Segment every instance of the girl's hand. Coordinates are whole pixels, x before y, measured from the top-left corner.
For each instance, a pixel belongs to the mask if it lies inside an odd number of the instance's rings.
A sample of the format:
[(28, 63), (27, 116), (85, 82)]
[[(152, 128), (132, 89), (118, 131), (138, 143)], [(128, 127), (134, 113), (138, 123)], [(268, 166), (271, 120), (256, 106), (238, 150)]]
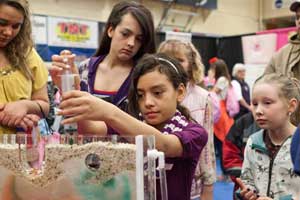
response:
[(25, 131), (29, 129), (33, 129), (32, 128), (37, 126), (38, 124), (39, 119), (40, 121), (40, 117), (38, 115), (32, 114), (27, 114), (23, 119), (20, 124), (20, 125)]
[(17, 101), (15, 102), (11, 102), (0, 106), (0, 124), (4, 126), (13, 127), (20, 126), (22, 121), (27, 113), (28, 112), (27, 107), (21, 102), (23, 101)]
[(239, 186), (241, 191), (240, 194), (243, 198), (245, 200), (256, 200), (260, 197), (259, 196), (256, 191), (253, 191), (248, 188), (247, 187), (242, 181), (240, 178), (236, 178), (236, 182)]
[[(74, 74), (79, 74), (78, 71), (77, 67), (75, 66), (74, 62), (76, 55), (74, 54), (72, 54), (72, 52), (68, 50), (65, 50), (61, 51), (60, 55), (53, 55), (52, 58), (52, 64), (50, 69), (49, 70), (52, 80), (57, 87), (61, 88), (61, 76), (64, 70), (71, 70), (71, 73)], [(79, 77), (76, 77), (75, 82), (76, 89), (79, 89)], [(66, 57), (67, 59), (67, 64), (66, 61)]]
[(201, 196), (202, 199), (207, 200), (213, 200), (213, 185), (203, 185)]
[(61, 122), (64, 124), (72, 123), (84, 120), (105, 121), (105, 116), (111, 114), (111, 109), (113, 105), (90, 94), (90, 93), (79, 91), (69, 91), (71, 92), (67, 92), (62, 96), (63, 98), (60, 107), (61, 111), (57, 114), (66, 116), (68, 117)]
[(6, 104), (1, 103), (3, 104), (0, 104), (0, 112), (4, 109), (5, 105)]

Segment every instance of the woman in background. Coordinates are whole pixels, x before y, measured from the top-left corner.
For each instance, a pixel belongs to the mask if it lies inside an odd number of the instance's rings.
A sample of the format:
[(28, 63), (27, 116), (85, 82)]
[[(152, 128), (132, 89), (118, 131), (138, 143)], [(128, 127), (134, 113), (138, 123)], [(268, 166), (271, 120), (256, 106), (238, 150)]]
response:
[(232, 76), (233, 78), (231, 82), (238, 100), (240, 105), (240, 109), (239, 113), (234, 116), (234, 119), (238, 119), (239, 118), (245, 114), (251, 111), (250, 100), (250, 88), (248, 84), (245, 81), (246, 68), (243, 64), (239, 63), (236, 63), (233, 68), (232, 72)]

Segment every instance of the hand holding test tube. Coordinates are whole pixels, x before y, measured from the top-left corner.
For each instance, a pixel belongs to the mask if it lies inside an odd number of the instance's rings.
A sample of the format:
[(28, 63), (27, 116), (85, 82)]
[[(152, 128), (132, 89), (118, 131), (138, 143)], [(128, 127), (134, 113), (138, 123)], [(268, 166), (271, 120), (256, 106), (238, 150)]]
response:
[[(62, 93), (73, 90), (77, 89), (75, 87), (75, 76), (78, 76), (76, 75), (71, 73), (70, 66), (69, 66), (67, 70), (66, 68), (61, 76), (61, 85)], [(64, 125), (64, 129), (65, 133), (71, 133), (69, 134), (76, 133), (77, 133), (77, 124), (75, 123), (71, 123), (73, 124), (68, 124)], [(64, 58), (63, 62), (68, 66), (68, 58)]]

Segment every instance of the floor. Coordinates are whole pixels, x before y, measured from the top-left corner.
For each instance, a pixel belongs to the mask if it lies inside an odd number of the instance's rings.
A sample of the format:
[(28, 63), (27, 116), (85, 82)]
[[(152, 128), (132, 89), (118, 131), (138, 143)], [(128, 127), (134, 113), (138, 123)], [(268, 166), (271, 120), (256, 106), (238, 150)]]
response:
[[(214, 200), (232, 200), (233, 188), (233, 183), (230, 181), (217, 181), (214, 185)], [(220, 161), (221, 160), (217, 159), (217, 176), (220, 176), (221, 174)]]

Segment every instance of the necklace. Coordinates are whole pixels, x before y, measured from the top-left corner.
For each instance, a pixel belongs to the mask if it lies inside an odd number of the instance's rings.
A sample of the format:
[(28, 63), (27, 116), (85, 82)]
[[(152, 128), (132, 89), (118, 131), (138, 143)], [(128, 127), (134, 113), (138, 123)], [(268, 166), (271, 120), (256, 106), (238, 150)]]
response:
[(11, 74), (13, 71), (14, 73), (14, 70), (10, 68), (4, 67), (5, 68), (0, 68), (0, 76), (5, 76)]

